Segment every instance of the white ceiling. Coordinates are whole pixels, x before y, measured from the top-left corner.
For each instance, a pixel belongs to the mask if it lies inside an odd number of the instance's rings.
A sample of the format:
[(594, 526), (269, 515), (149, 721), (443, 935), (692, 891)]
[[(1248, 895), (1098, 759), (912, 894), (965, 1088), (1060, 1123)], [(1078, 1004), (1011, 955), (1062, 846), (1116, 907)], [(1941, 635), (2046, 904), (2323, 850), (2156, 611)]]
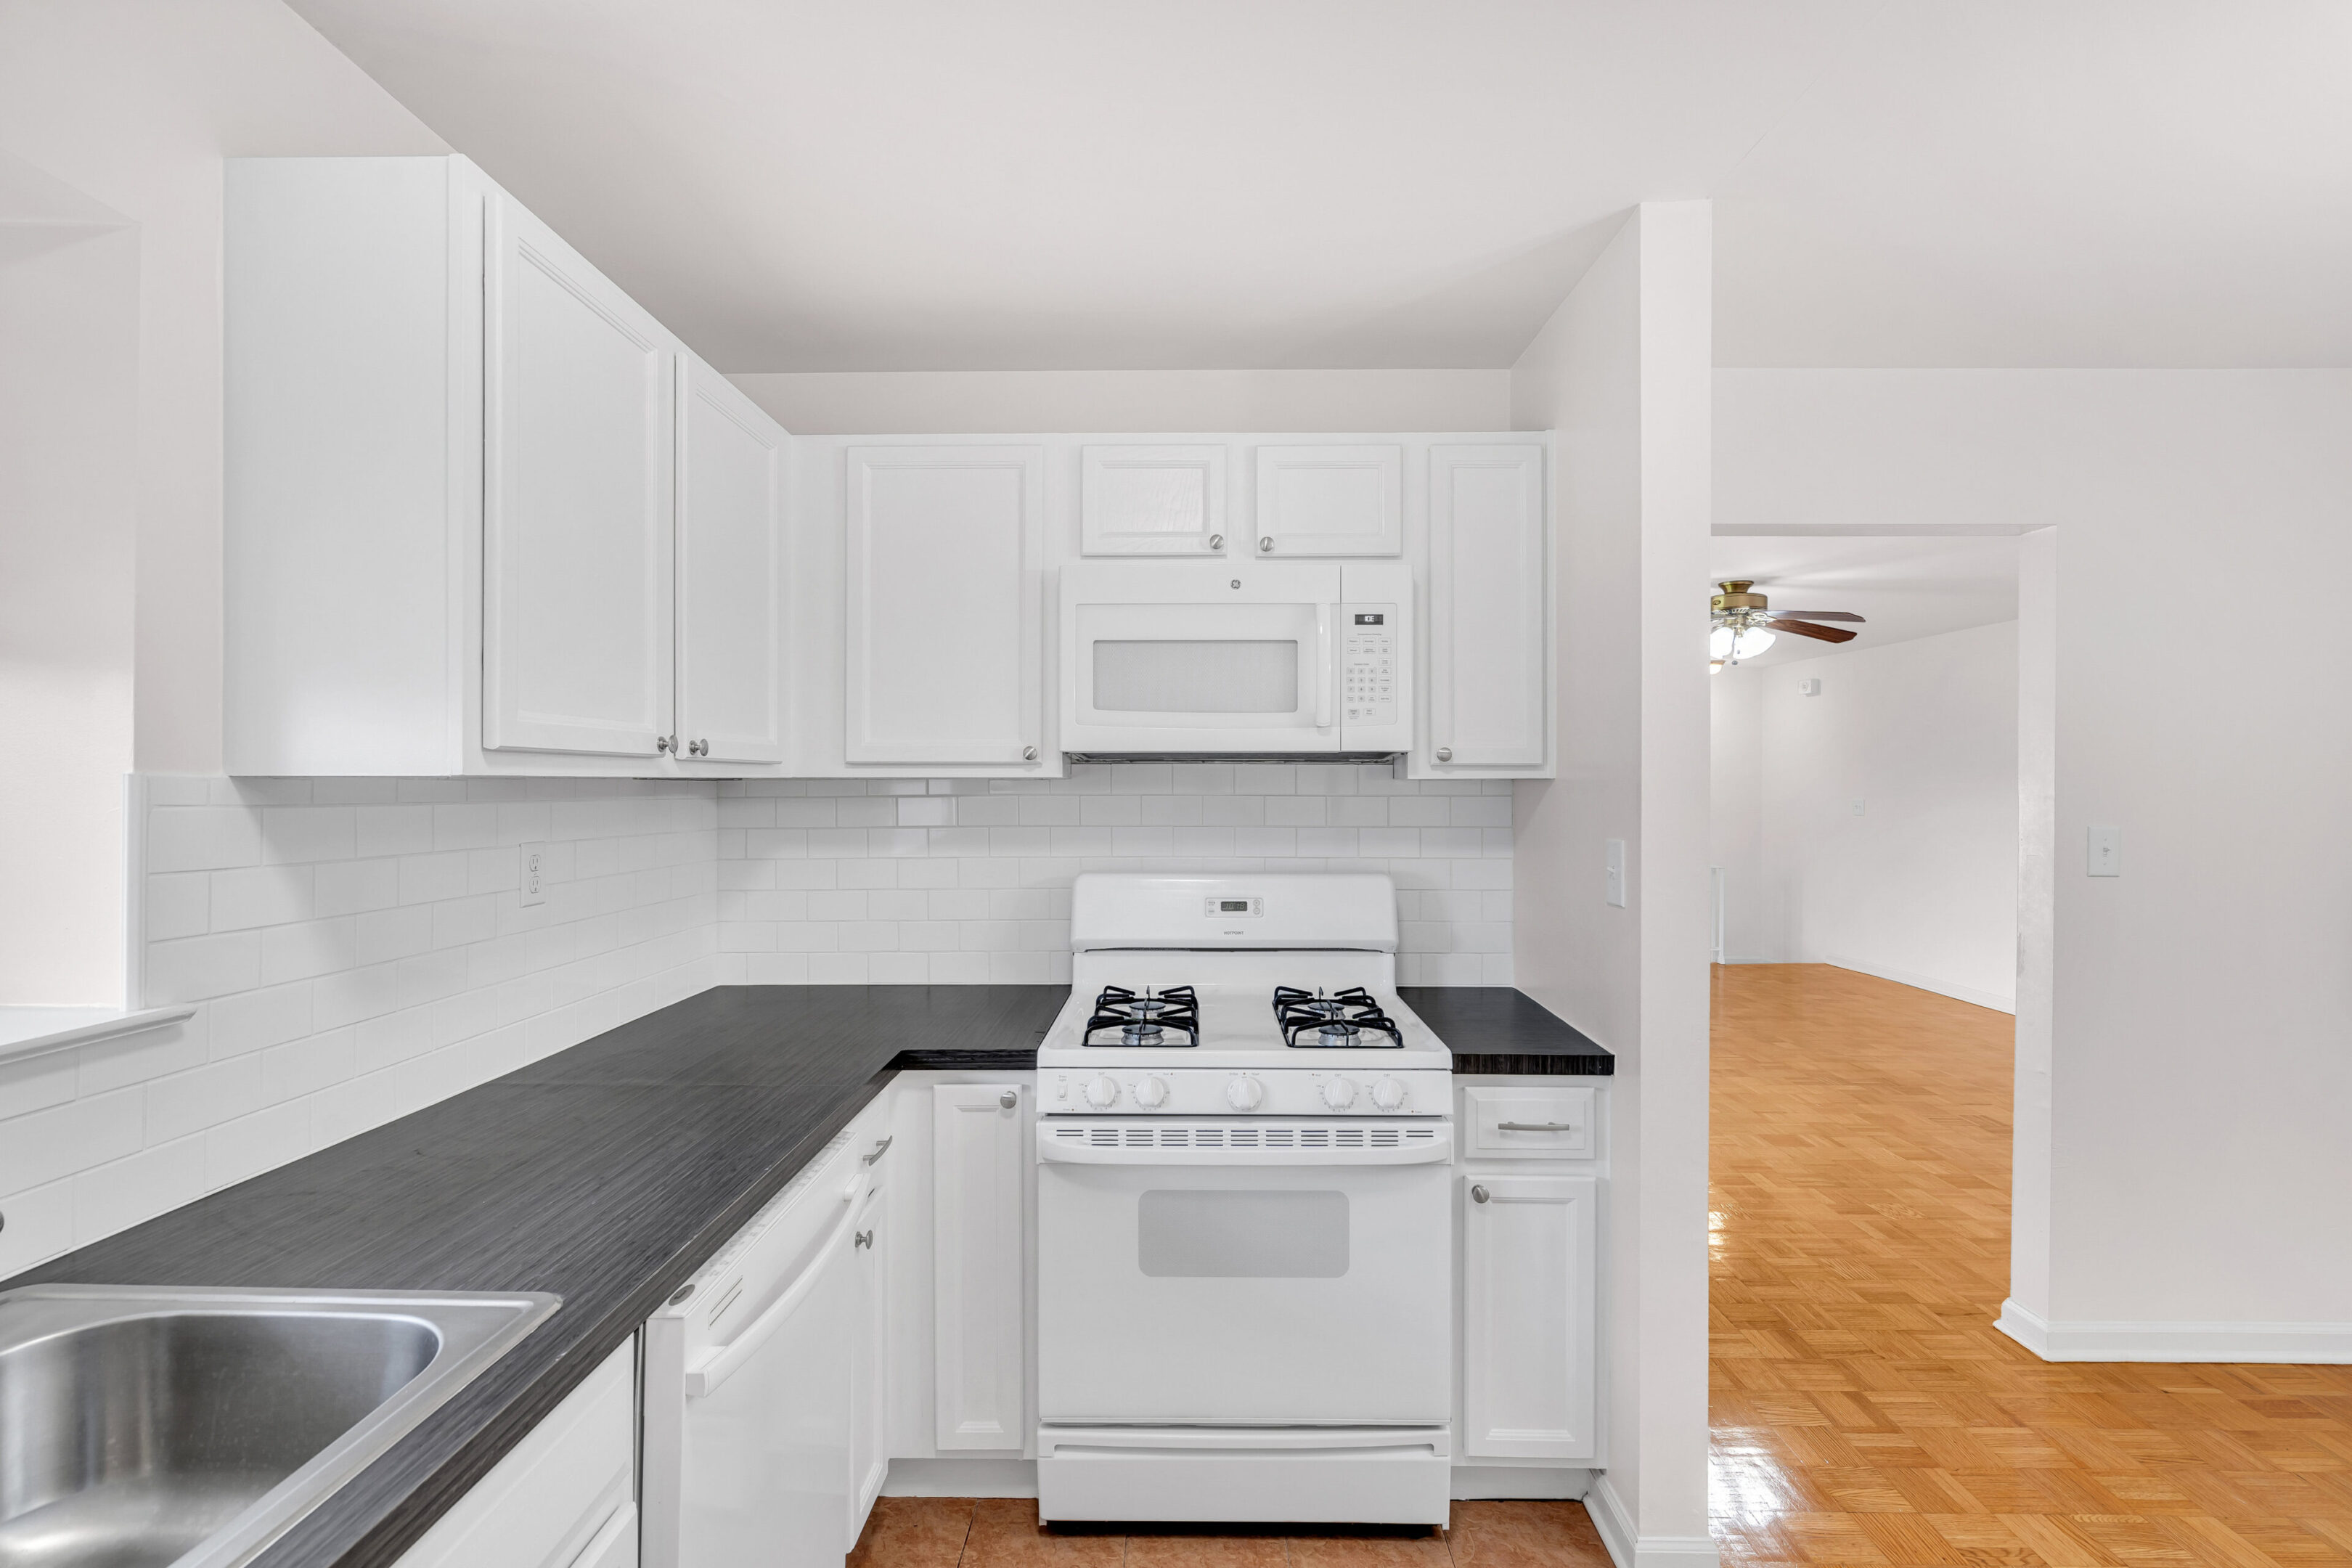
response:
[(1837, 610), (1864, 616), (1854, 641), (1835, 645), (1790, 635), (1778, 635), (1773, 647), (1748, 662), (1759, 667), (1855, 651), (2016, 618), (2019, 541), (2014, 537), (1717, 537), (1711, 542), (1709, 582), (1694, 591), (1700, 600), (1715, 592), (1714, 583), (1727, 578), (1751, 578), (1775, 610)]
[(1728, 364), (2352, 364), (2352, 6), (2328, 0), (289, 0), (302, 16), (725, 370), (1507, 366), (1635, 200), (1717, 197), (1718, 362)]

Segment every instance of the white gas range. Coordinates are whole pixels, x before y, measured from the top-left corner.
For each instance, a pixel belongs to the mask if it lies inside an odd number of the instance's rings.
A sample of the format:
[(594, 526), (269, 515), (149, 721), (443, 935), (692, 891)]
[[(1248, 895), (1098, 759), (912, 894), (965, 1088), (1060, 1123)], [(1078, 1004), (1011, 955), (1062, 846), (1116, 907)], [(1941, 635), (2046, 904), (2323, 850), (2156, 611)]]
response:
[(1396, 895), (1387, 876), (1360, 874), (1087, 875), (1077, 879), (1073, 901), (1074, 994), (1038, 1051), (1039, 1486), (1043, 1519), (1444, 1523), (1450, 1484), (1453, 1114), (1450, 1052), (1395, 995)]

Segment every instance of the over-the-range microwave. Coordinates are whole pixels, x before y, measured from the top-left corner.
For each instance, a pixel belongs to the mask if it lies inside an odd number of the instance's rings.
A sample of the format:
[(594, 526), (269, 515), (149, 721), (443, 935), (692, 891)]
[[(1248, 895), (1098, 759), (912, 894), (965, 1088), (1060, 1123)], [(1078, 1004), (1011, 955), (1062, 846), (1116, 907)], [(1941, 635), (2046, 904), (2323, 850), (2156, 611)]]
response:
[(1410, 567), (1399, 563), (1077, 563), (1062, 568), (1060, 749), (1078, 759), (1385, 757), (1409, 750), (1412, 730), (1413, 595)]

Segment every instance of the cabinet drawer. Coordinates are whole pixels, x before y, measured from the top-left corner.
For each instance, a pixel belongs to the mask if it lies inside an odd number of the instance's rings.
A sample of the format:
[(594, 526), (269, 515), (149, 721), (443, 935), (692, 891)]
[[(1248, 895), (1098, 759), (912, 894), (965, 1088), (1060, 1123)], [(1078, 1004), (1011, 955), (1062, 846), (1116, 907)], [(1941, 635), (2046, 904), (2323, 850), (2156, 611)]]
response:
[(634, 1500), (635, 1342), (633, 1338), (615, 1352), (400, 1557), (397, 1568), (620, 1568), (635, 1562)]
[(1465, 1089), (1469, 1136), (1466, 1152), (1472, 1156), (1568, 1159), (1592, 1159), (1596, 1152), (1592, 1131), (1593, 1092), (1590, 1088), (1535, 1089)]

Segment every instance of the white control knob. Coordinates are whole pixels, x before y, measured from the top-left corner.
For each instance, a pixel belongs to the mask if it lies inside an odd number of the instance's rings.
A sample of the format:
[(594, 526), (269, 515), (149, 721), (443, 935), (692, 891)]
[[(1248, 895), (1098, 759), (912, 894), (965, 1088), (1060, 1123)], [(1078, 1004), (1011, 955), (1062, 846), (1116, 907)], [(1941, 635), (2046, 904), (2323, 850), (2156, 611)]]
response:
[(1394, 1110), (1402, 1107), (1406, 1098), (1406, 1088), (1402, 1082), (1392, 1078), (1384, 1077), (1375, 1084), (1372, 1091), (1375, 1106), (1385, 1110)]
[(1155, 1109), (1166, 1103), (1169, 1097), (1169, 1089), (1164, 1080), (1155, 1076), (1146, 1076), (1135, 1085), (1134, 1092), (1137, 1102), (1148, 1109)]
[(1264, 1100), (1264, 1088), (1255, 1079), (1237, 1077), (1229, 1081), (1226, 1095), (1229, 1104), (1237, 1110), (1248, 1111), (1255, 1109)]
[(1343, 1078), (1333, 1078), (1323, 1085), (1322, 1098), (1326, 1105), (1335, 1110), (1346, 1110), (1356, 1099), (1356, 1085)]
[(1087, 1084), (1085, 1091), (1088, 1103), (1096, 1109), (1106, 1109), (1116, 1103), (1119, 1093), (1119, 1087), (1116, 1080), (1107, 1075), (1097, 1075)]

